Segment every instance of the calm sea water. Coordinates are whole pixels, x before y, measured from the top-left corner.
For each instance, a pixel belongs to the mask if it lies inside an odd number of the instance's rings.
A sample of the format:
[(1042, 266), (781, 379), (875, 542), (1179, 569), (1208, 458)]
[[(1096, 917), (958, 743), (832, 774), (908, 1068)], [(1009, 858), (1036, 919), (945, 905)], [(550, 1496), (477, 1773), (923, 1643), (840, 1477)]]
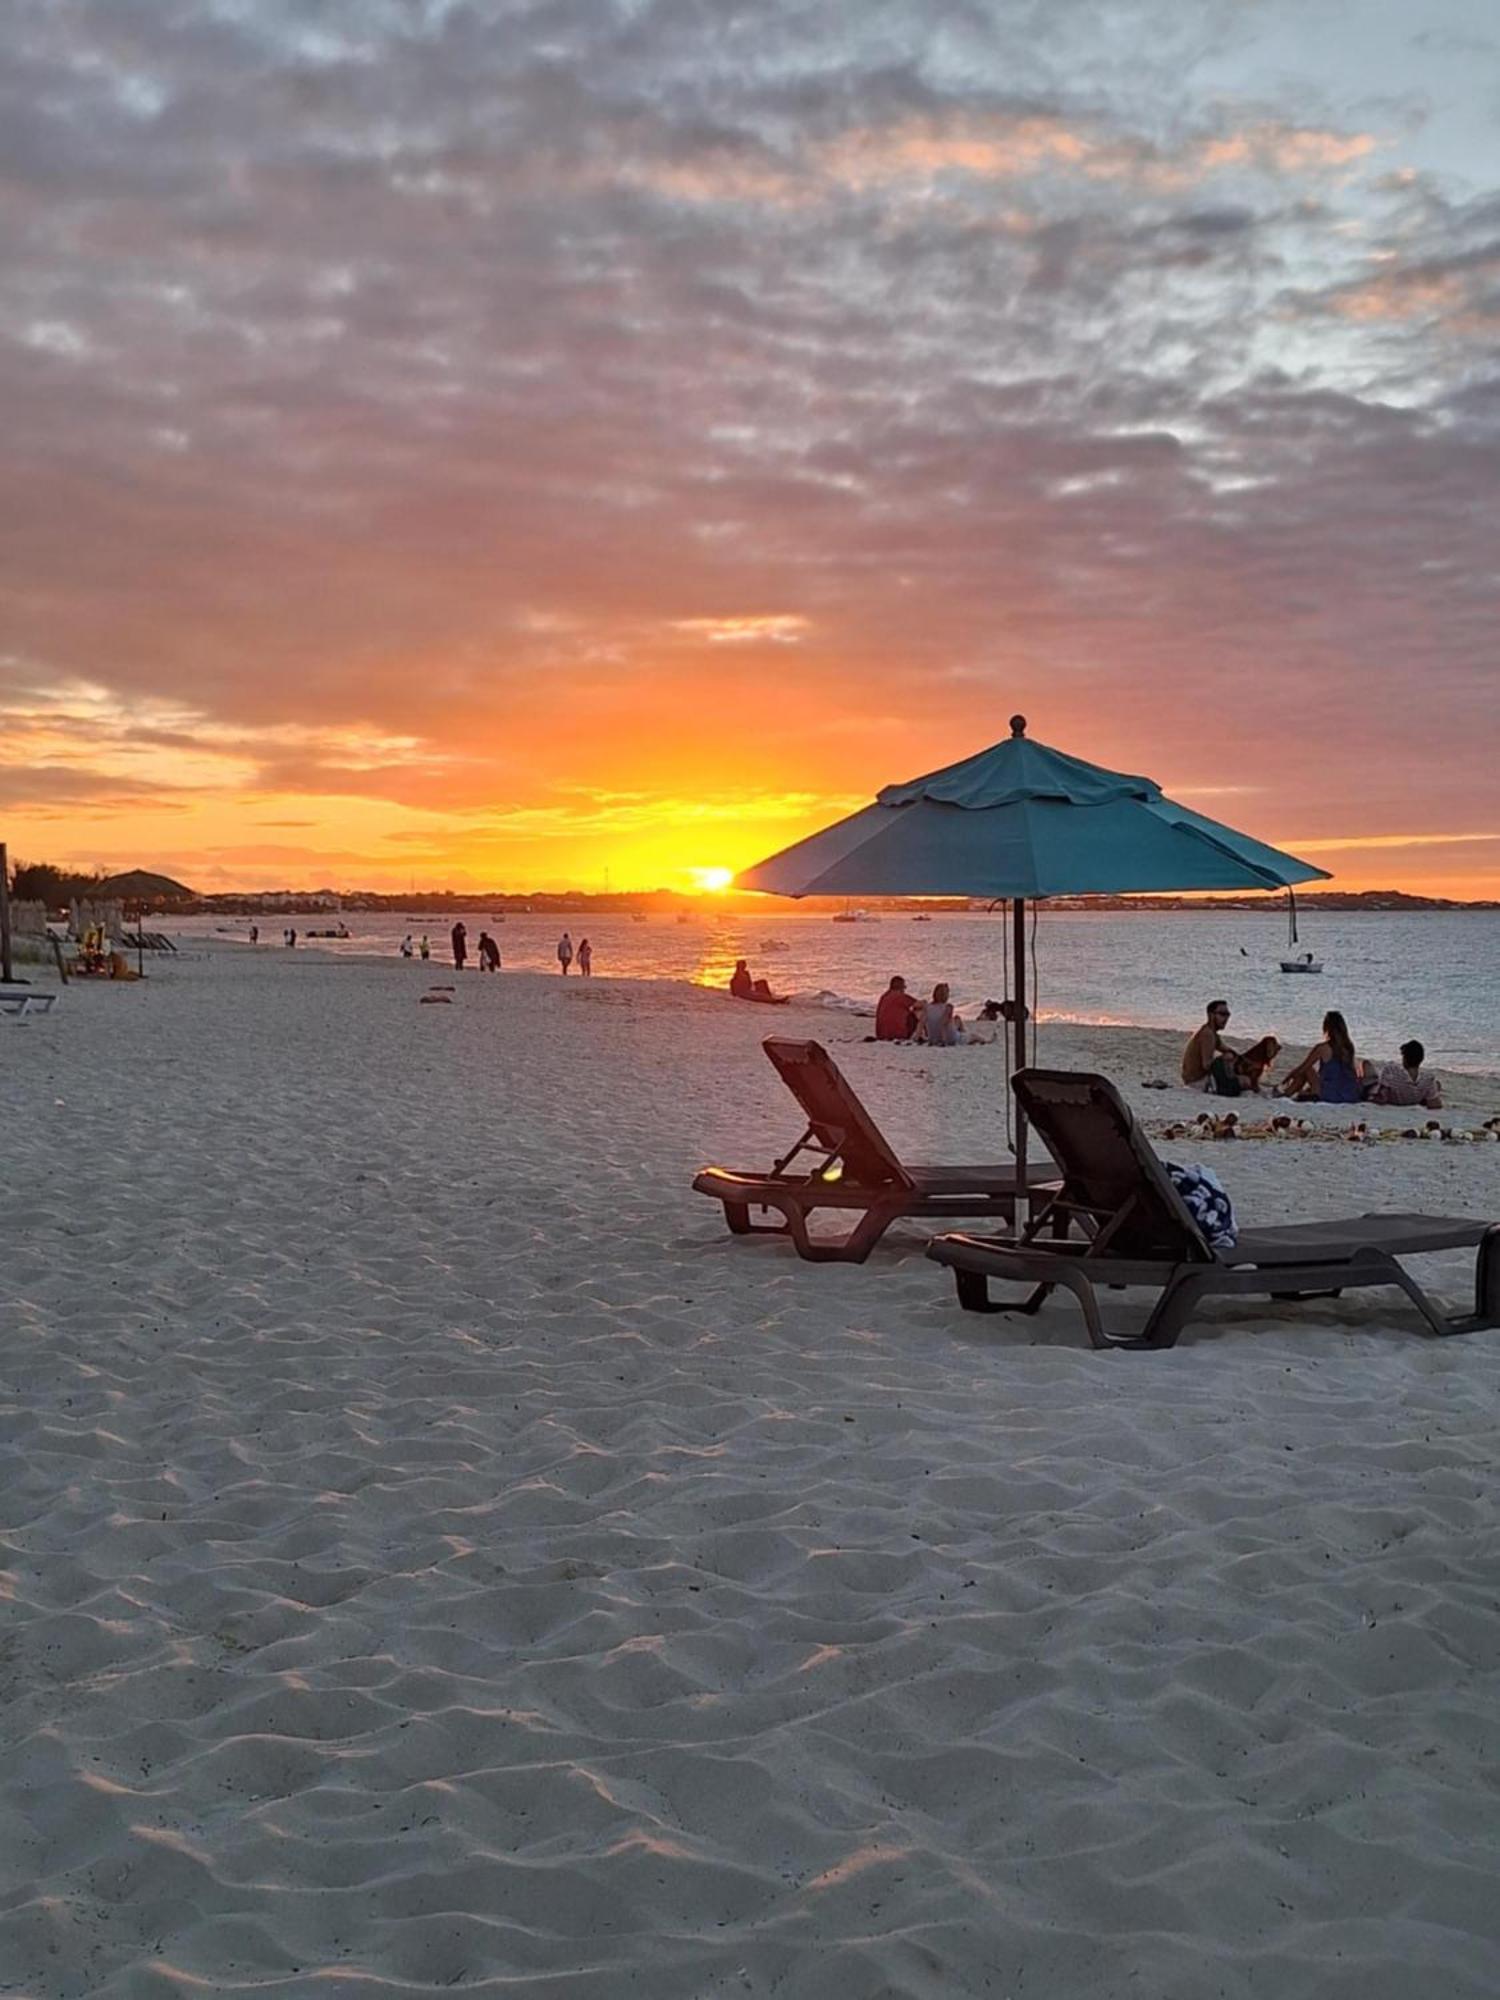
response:
[[(1321, 977), (1283, 976), (1276, 965), (1285, 937), (1285, 914), (1270, 906), (1264, 913), (1040, 914), (1035, 939), (1040, 1018), (1187, 1029), (1201, 1020), (1205, 1001), (1223, 994), (1233, 1006), (1231, 1037), (1275, 1033), (1292, 1049), (1315, 1042), (1322, 1013), (1332, 1006), (1345, 1012), (1361, 1050), (1383, 1058), (1413, 1034), (1426, 1043), (1431, 1061), (1454, 1068), (1500, 1073), (1500, 912), (1306, 915), (1301, 942), (1325, 961)], [(833, 1007), (868, 1009), (895, 971), (918, 993), (947, 978), (961, 1007), (1004, 994), (1003, 922), (998, 915), (958, 914), (918, 921), (898, 913), (855, 924), (799, 913), (790, 905), (747, 917), (713, 908), (685, 923), (654, 915), (644, 924), (621, 915), (588, 921), (596, 974), (723, 985), (738, 955), (776, 988)], [(306, 917), (297, 920), (306, 948), (342, 955), (394, 955), (404, 933), (428, 931), (435, 963), (447, 963), (451, 915), (427, 925), (400, 915), (353, 913), (344, 918), (354, 935), (347, 941), (305, 940)], [(555, 947), (563, 919), (511, 914), (500, 924), (480, 907), (465, 916), (472, 952), (479, 929), (492, 930), (508, 967), (555, 971)], [(283, 921), (274, 915), (260, 922), (262, 945), (279, 939)], [(214, 931), (203, 918), (180, 926), (186, 933)], [(585, 931), (579, 918), (567, 919), (575, 943)]]

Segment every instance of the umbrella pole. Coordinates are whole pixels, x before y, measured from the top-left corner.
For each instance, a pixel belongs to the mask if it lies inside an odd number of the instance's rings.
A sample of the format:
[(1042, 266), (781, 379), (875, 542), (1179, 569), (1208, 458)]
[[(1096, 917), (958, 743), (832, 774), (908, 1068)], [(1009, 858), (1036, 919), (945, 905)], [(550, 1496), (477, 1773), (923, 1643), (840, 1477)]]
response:
[[(1025, 899), (1015, 898), (1012, 905), (1013, 957), (1015, 1008), (1015, 1068), (1026, 1068), (1027, 1027), (1028, 1023), (1025, 940)], [(1024, 1190), (1027, 1152), (1027, 1122), (1021, 1105), (1017, 1101), (1014, 1149), (1018, 1190)], [(1018, 1197), (1016, 1221), (1019, 1227), (1020, 1206)], [(1009, 1091), (1012, 1083), (1007, 1076), (1004, 1087)]]

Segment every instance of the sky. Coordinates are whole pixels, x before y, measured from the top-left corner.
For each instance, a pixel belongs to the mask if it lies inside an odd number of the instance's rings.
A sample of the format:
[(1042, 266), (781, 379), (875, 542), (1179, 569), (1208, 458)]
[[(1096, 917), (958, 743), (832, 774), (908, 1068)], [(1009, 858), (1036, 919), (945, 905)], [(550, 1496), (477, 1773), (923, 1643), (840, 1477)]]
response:
[(14, 859), (162, 869), (201, 889), (677, 886), (753, 861), (904, 780), (996, 741), (1017, 709), (1043, 742), (1159, 781), (1169, 794), (1332, 870), (1338, 886), (1500, 896), (1496, 709), (1500, 542), (1500, 16), (1480, 0), (866, 0), (848, 9), (794, 0), (33, 0), (7, 8), (0, 66), (0, 832)]

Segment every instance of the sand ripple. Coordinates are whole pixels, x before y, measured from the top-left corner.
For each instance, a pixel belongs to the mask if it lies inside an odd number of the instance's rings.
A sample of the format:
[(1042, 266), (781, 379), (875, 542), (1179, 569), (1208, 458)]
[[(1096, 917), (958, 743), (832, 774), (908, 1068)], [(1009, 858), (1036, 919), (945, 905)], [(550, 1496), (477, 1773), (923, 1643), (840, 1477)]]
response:
[[(672, 1004), (670, 1061), (651, 995), (467, 981), (453, 1010), (416, 1011), (400, 968), (270, 961), (180, 969), (140, 995), (87, 994), (12, 1053), (4, 1108), (32, 1138), (0, 1298), (0, 1678), (8, 1745), (0, 1782), (0, 1992), (45, 1996), (523, 1994), (570, 2000), (1152, 1994), (1408, 2000), (1415, 1972), (1445, 2000), (1500, 1993), (1495, 1779), (1500, 1727), (1494, 1452), (1500, 1345), (1430, 1346), (1352, 1300), (1310, 1309), (1295, 1331), (1227, 1306), (1170, 1357), (1090, 1356), (1062, 1310), (1037, 1323), (964, 1321), (909, 1235), (862, 1271), (808, 1269), (774, 1246), (730, 1243), (684, 1186), (699, 1153), (766, 1151), (785, 1125), (744, 1024), (706, 999)], [(899, 1137), (919, 1146), (935, 1121), (971, 1152), (972, 1090), (888, 1073), (852, 1044)], [(1375, 1168), (1354, 1158), (1350, 1186), (1252, 1191), (1343, 1206)], [(1330, 1170), (1264, 1148), (1261, 1175)], [(1416, 1197), (1454, 1203), (1447, 1158)], [(87, 1124), (50, 1115), (71, 1094)]]

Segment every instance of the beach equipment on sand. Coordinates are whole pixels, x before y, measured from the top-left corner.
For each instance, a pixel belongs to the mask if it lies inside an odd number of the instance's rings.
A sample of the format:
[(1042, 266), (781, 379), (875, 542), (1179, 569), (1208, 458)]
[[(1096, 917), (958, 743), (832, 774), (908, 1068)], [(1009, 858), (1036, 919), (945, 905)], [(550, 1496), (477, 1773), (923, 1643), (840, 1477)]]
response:
[[(872, 804), (738, 874), (736, 887), (787, 896), (958, 895), (1011, 905), (1015, 998), (1005, 1017), (1014, 1038), (1013, 1067), (1025, 1068), (1027, 1057), (1025, 906), (1048, 897), (1088, 893), (1271, 890), (1326, 876), (1326, 872), (1173, 802), (1148, 778), (1115, 773), (1027, 738), (1025, 717), (1013, 716), (1009, 738), (959, 763), (883, 789)], [(1026, 1146), (1025, 1118), (1018, 1113), (1014, 1152), (1024, 1166)]]
[[(954, 1234), (937, 1237), (926, 1254), (954, 1271), (960, 1305), (977, 1312), (1035, 1312), (1057, 1285), (1072, 1291), (1082, 1308), (1092, 1346), (1156, 1349), (1172, 1346), (1200, 1301), (1209, 1295), (1269, 1295), (1278, 1299), (1333, 1296), (1353, 1287), (1399, 1286), (1435, 1336), (1500, 1326), (1500, 1224), (1458, 1217), (1386, 1213), (1239, 1231), (1232, 1248), (1214, 1250), (1116, 1088), (1097, 1074), (1033, 1069), (1014, 1077), (1015, 1095), (1061, 1169), (1062, 1191), (1029, 1219), (1018, 1241), (1007, 1243)], [(1401, 1264), (1400, 1258), (1477, 1245), (1474, 1312), (1457, 1316), (1444, 1315)], [(1113, 1336), (1101, 1325), (1096, 1287), (1154, 1287), (1160, 1294), (1140, 1336)], [(990, 1279), (1028, 1284), (1034, 1288), (1022, 1303), (990, 1301)], [(1082, 1241), (1058, 1233), (1076, 1221), (1086, 1231)]]
[[(766, 1054), (808, 1119), (802, 1137), (765, 1172), (735, 1172), (717, 1167), (704, 1168), (694, 1179), (693, 1188), (720, 1201), (732, 1233), (790, 1235), (799, 1255), (811, 1261), (862, 1262), (893, 1221), (902, 1217), (1001, 1218), (1014, 1223), (1019, 1178), (1015, 1162), (986, 1166), (926, 1166), (902, 1162), (832, 1058), (817, 1042), (769, 1037), (763, 1044)], [(808, 1216), (822, 1209), (854, 1212), (859, 1217), (846, 1237), (837, 1242), (815, 1241), (808, 1233)], [(1048, 1161), (1033, 1169), (1027, 1179), (1032, 1190), (1059, 1188), (1056, 1171)], [(751, 1223), (751, 1208), (779, 1212), (781, 1223)], [(812, 1164), (794, 1175), (787, 1170), (805, 1153)]]

